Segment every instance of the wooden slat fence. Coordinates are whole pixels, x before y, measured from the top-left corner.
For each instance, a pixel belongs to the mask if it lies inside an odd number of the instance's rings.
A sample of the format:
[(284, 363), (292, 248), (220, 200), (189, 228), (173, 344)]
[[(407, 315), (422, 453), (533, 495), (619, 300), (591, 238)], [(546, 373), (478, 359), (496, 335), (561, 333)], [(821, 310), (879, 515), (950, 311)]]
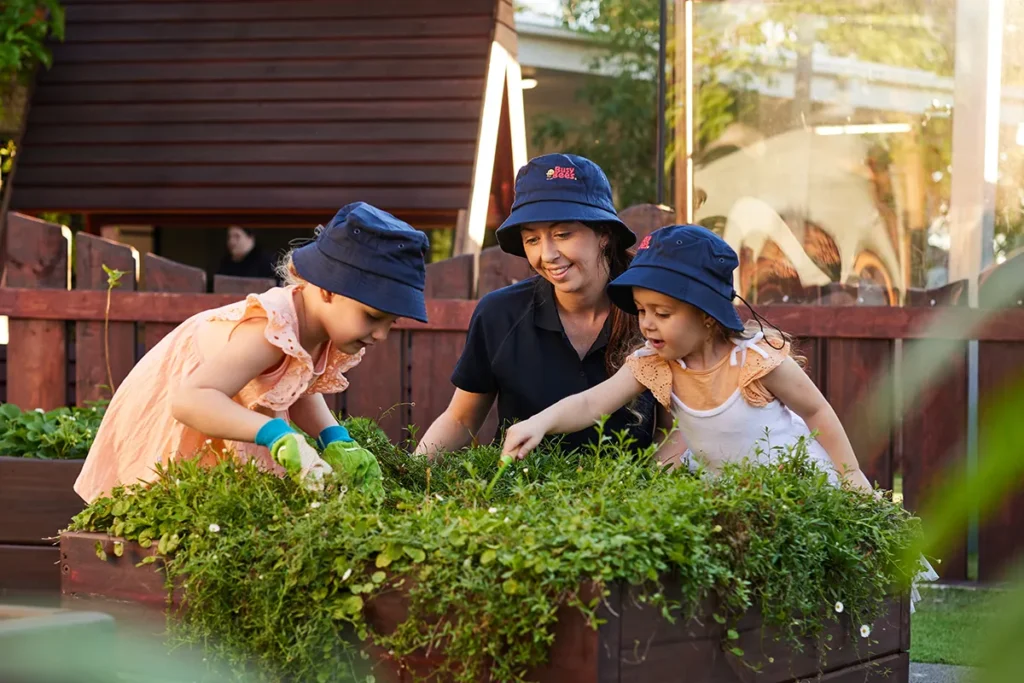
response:
[[(809, 358), (808, 372), (841, 416), (869, 478), (888, 488), (900, 480), (906, 506), (917, 511), (937, 478), (951, 467), (964, 467), (967, 408), (967, 341), (980, 340), (979, 389), (982, 409), (1024, 375), (1024, 305), (994, 314), (957, 305), (963, 299), (961, 283), (937, 291), (911, 293), (905, 307), (859, 306), (856, 294), (836, 287), (803, 298), (839, 300), (849, 305), (766, 305), (760, 313), (797, 338), (800, 351)], [(74, 378), (77, 402), (106, 395), (99, 386), (107, 383), (101, 331), (106, 310), (105, 276), (95, 275), (103, 263), (125, 268), (131, 258), (125, 247), (90, 236), (77, 235), (76, 290), (66, 290), (67, 246), (59, 227), (15, 215), (10, 219), (11, 245), (7, 286), (0, 289), (0, 314), (11, 317), (6, 373), (7, 399), (25, 407), (51, 408), (68, 402), (68, 378)], [(421, 433), (446, 407), (453, 391), (448, 376), (462, 349), (475, 297), (528, 276), (524, 261), (486, 249), (476, 263), (469, 255), (428, 266), (429, 324), (401, 321), (384, 344), (350, 372), (351, 387), (331, 403), (340, 413), (376, 417), (393, 440), (407, 439), (410, 424)], [(147, 254), (136, 291), (133, 272), (111, 297), (111, 368), (118, 382), (140, 355), (177, 324), (195, 313), (234, 301), (247, 289), (234, 282), (230, 293), (206, 294), (203, 273)], [(985, 581), (997, 579), (1024, 546), (1018, 530), (1024, 521), (1024, 495), (1010, 501), (981, 529), (980, 576)], [(933, 352), (939, 343), (928, 327), (940, 316), (951, 316), (957, 324), (944, 327), (944, 337), (960, 342), (942, 377), (933, 378), (921, 397), (900, 409), (897, 388), (904, 386), (905, 361), (915, 354)], [(962, 546), (946, 555), (938, 569), (946, 580), (967, 578), (967, 556)], [(893, 426), (865, 420), (866, 410), (880, 400), (888, 414), (900, 417)], [(485, 442), (494, 435), (494, 414), (479, 436)], [(876, 383), (886, 378), (883, 392), (876, 393)]]

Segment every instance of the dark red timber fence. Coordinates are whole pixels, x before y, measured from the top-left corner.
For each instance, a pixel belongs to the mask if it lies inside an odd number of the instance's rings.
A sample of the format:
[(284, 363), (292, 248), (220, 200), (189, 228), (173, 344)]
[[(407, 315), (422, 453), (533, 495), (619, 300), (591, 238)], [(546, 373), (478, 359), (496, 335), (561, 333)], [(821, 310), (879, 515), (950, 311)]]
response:
[[(869, 478), (885, 488), (901, 487), (904, 505), (916, 511), (937, 479), (950, 468), (964, 468), (968, 414), (967, 342), (979, 340), (979, 402), (982, 421), (988, 405), (1024, 374), (1024, 305), (997, 312), (963, 307), (963, 284), (957, 283), (940, 290), (910, 293), (905, 307), (859, 306), (856, 291), (836, 286), (818, 293), (809, 305), (763, 305), (762, 314), (798, 339), (809, 373), (842, 418)], [(0, 288), (0, 315), (10, 316), (5, 382), (6, 400), (25, 408), (50, 408), (108, 397), (103, 332), (107, 293), (102, 264), (128, 272), (111, 296), (109, 342), (111, 368), (115, 385), (125, 377), (139, 357), (176, 325), (195, 313), (235, 301), (245, 292), (265, 290), (269, 283), (218, 279), (214, 294), (207, 294), (204, 272), (149, 254), (141, 259), (141, 282), (136, 282), (134, 259), (129, 247), (81, 233), (75, 237), (74, 263), (75, 289), (68, 289), (68, 243), (60, 227), (12, 213), (10, 219), (6, 286)], [(476, 297), (531, 275), (524, 261), (489, 248), (480, 255), (477, 269), (472, 256), (461, 256), (428, 266), (428, 325), (404, 321), (350, 373), (351, 388), (328, 400), (339, 413), (375, 417), (394, 440), (408, 438), (410, 425), (420, 433), (445, 409), (453, 390), (448, 378), (461, 351)], [(996, 580), (1024, 546), (1024, 494), (1010, 500), (981, 528), (978, 561), (980, 580)], [(935, 350), (943, 341), (927, 335), (938, 315), (953, 315), (955, 324), (943, 335), (956, 341), (958, 350), (941, 375), (930, 380), (922, 395), (901, 409), (891, 399), (903, 385), (908, 358)], [(968, 575), (966, 523), (962, 546), (944, 556), (937, 569), (945, 580), (965, 580)], [(882, 400), (895, 426), (864, 420), (865, 409)], [(0, 536), (0, 578), (13, 560)], [(495, 426), (493, 414), (479, 440), (491, 440)]]

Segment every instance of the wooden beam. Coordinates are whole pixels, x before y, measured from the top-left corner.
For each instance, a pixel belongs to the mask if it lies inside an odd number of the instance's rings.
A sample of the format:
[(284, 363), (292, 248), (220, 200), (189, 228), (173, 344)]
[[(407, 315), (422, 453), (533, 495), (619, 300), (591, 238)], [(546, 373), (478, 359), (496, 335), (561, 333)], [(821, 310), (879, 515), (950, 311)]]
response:
[[(8, 315), (11, 319), (49, 320), (103, 321), (105, 317), (106, 291), (84, 291), (42, 290), (22, 288), (0, 288), (0, 315)], [(161, 292), (116, 292), (111, 293), (110, 322), (179, 323), (198, 313), (238, 302), (241, 297), (236, 294), (204, 294)], [(401, 320), (396, 328), (416, 330), (465, 331), (477, 302), (473, 300), (430, 300), (427, 306), (430, 323), (424, 324), (408, 320)]]
[[(761, 307), (761, 313), (773, 323), (793, 336), (856, 339), (978, 339), (984, 341), (1024, 341), (1024, 309), (1004, 309), (997, 312), (971, 309), (772, 305)], [(13, 319), (50, 320), (103, 321), (105, 312), (106, 291), (77, 291), (0, 288), (0, 313)], [(114, 291), (111, 296), (110, 321), (133, 322), (179, 323), (197, 313), (239, 301), (239, 295)], [(457, 299), (441, 300), (432, 299), (427, 302), (429, 324), (401, 320), (395, 328), (411, 330), (465, 331), (478, 301)], [(940, 331), (931, 329), (941, 319), (944, 323)], [(743, 317), (746, 309), (738, 309)]]

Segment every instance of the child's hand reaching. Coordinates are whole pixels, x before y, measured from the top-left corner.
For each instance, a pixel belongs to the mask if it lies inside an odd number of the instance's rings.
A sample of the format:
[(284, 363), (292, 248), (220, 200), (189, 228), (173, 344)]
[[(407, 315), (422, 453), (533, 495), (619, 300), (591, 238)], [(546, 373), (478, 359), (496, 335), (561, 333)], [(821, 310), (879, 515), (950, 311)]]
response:
[[(348, 479), (353, 486), (360, 488), (379, 501), (384, 498), (383, 476), (378, 461), (374, 455), (350, 437), (344, 427), (339, 426), (326, 429), (321, 434), (320, 442), (323, 447), (323, 457), (334, 469), (334, 471)], [(337, 437), (327, 442), (324, 435), (332, 430), (336, 430)]]
[(548, 433), (546, 426), (536, 416), (513, 425), (506, 431), (502, 452), (502, 455), (522, 459), (534, 449)]
[(330, 465), (284, 420), (274, 419), (264, 425), (257, 434), (255, 443), (268, 447), (274, 460), (285, 469), (287, 473), (314, 490), (322, 488), (322, 478), (333, 471)]

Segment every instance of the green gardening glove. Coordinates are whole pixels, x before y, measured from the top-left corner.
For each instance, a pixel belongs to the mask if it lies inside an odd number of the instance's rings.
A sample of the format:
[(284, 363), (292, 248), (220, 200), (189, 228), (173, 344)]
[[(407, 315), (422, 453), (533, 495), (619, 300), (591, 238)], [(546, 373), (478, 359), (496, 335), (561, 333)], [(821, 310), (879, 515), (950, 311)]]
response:
[(275, 419), (265, 424), (258, 433), (255, 442), (269, 449), (275, 462), (282, 466), (288, 475), (313, 489), (321, 489), (323, 476), (331, 472), (331, 468), (303, 438), (283, 420)]
[(322, 458), (335, 472), (349, 480), (352, 486), (357, 487), (379, 501), (384, 498), (383, 476), (378, 462), (373, 454), (353, 440), (344, 427), (339, 425), (326, 428), (321, 432), (318, 442), (322, 448)]

